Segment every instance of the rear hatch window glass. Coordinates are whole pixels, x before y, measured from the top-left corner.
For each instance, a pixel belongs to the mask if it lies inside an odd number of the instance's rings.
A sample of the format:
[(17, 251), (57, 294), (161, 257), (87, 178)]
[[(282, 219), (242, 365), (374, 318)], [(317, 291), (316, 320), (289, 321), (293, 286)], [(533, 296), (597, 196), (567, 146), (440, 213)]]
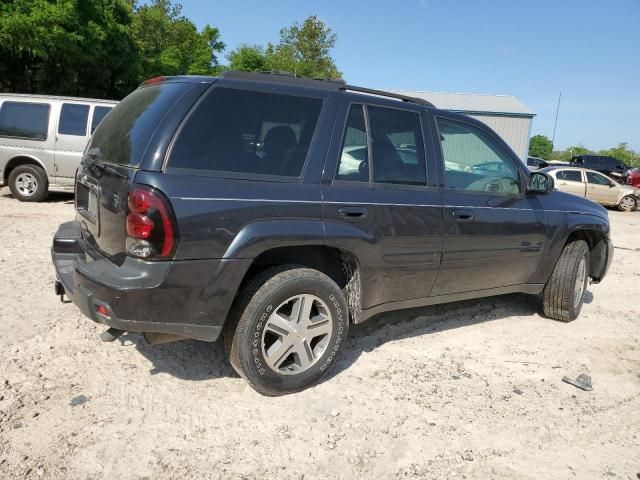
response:
[(222, 171), (243, 174), (260, 174), (295, 177), (300, 175), (314, 134), (323, 103), (322, 99), (219, 87), (213, 89), (199, 105), (183, 126), (172, 150), (168, 167), (206, 171)]
[(99, 125), (91, 138), (87, 151), (88, 155), (108, 163), (138, 167), (149, 142), (161, 121), (169, 110), (193, 85), (188, 83), (165, 83), (139, 88), (124, 99), (109, 113)]

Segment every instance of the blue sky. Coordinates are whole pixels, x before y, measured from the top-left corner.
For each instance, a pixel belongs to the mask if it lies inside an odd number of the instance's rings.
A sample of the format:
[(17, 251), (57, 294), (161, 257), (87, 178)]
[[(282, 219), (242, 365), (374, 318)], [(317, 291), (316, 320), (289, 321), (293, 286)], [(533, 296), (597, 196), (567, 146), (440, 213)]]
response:
[(242, 43), (263, 44), (277, 41), (279, 29), (315, 13), (338, 34), (337, 44), (332, 53), (347, 82), (375, 88), (506, 94), (514, 95), (537, 113), (531, 133), (552, 136), (558, 92), (563, 91), (556, 135), (556, 147), (561, 148), (580, 143), (595, 150), (626, 142), (640, 152), (640, 0), (548, 0), (528, 1), (418, 0), (374, 1), (240, 0), (226, 1), (182, 0), (184, 14), (201, 27), (207, 23), (219, 28), (229, 51)]

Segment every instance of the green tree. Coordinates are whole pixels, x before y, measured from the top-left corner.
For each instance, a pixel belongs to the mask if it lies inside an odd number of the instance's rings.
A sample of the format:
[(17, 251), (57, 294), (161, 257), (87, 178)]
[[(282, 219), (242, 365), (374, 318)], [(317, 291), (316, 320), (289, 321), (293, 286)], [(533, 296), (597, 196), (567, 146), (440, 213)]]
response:
[(276, 44), (269, 43), (265, 48), (259, 45), (242, 45), (228, 54), (229, 68), (247, 71), (262, 71), (269, 70), (290, 72), (298, 76), (316, 78), (340, 78), (341, 76), (330, 53), (336, 42), (336, 34), (316, 16), (310, 16), (302, 24), (294, 23), (291, 27), (280, 29), (280, 41)]
[(547, 137), (543, 135), (536, 135), (531, 137), (529, 147), (529, 156), (541, 158), (547, 160), (551, 160), (553, 146), (551, 140)]
[(218, 62), (217, 54), (226, 47), (220, 39), (220, 33), (217, 28), (206, 25), (200, 33), (193, 22), (181, 14), (182, 7), (179, 3), (172, 4), (170, 0), (153, 0), (151, 3), (137, 6), (134, 13), (132, 31), (140, 53), (142, 70), (140, 79), (146, 79), (162, 75), (196, 74), (206, 75), (215, 73)]
[(258, 45), (242, 45), (228, 54), (229, 63), (229, 68), (233, 70), (250, 71), (263, 71), (268, 70), (266, 57), (264, 48)]
[(298, 76), (328, 78), (340, 78), (342, 74), (338, 71), (330, 52), (335, 45), (338, 36), (323, 22), (314, 14), (303, 21), (302, 25), (295, 23), (290, 27), (281, 29), (280, 34), (280, 42), (276, 45), (268, 45), (267, 50), (268, 63), (273, 70), (290, 70)]
[(138, 81), (139, 71), (137, 52), (130, 30), (132, 6), (128, 0), (85, 0), (81, 2), (73, 0), (5, 0), (0, 3), (0, 90), (14, 92), (59, 94), (119, 98), (130, 91)]
[(603, 155), (614, 157), (627, 165), (634, 166), (640, 166), (640, 155), (631, 149), (626, 142), (618, 143), (618, 146), (606, 150), (602, 150), (597, 153)]

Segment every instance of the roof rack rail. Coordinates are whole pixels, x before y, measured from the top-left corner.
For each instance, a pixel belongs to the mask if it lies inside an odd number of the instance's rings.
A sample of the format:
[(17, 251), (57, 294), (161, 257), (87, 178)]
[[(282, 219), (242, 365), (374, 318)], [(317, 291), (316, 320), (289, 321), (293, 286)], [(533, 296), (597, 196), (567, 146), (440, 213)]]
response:
[(228, 70), (220, 74), (220, 78), (256, 81), (262, 81), (320, 88), (336, 91), (351, 91), (390, 98), (398, 99), (404, 102), (414, 103), (431, 107), (435, 107), (432, 103), (424, 99), (399, 94), (385, 91), (349, 85), (342, 79), (316, 78), (297, 77), (290, 72), (282, 71), (248, 72), (237, 70)]
[(413, 103), (435, 108), (435, 105), (428, 101), (424, 99), (416, 97), (407, 96), (395, 93), (380, 90), (372, 89), (350, 85), (345, 85), (344, 90), (357, 92), (386, 97), (393, 98), (400, 100), (404, 102)]
[(337, 91), (343, 89), (346, 84), (344, 80), (340, 79), (329, 79), (297, 77), (292, 73), (283, 71), (248, 72), (236, 70), (223, 71), (220, 75), (221, 78), (230, 79), (247, 80), (254, 81), (259, 80), (287, 84), (320, 88)]

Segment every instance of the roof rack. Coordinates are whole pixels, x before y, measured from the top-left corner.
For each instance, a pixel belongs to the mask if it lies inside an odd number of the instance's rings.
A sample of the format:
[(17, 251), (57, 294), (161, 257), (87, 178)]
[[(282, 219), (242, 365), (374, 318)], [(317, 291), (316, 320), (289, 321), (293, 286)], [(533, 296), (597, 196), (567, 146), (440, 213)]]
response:
[(266, 81), (270, 82), (312, 87), (338, 91), (345, 88), (346, 83), (341, 79), (328, 79), (297, 77), (293, 74), (289, 72), (281, 71), (249, 72), (234, 70), (221, 72), (220, 78), (256, 81)]
[(345, 90), (374, 95), (392, 98), (400, 100), (404, 102), (414, 103), (431, 107), (435, 107), (435, 105), (428, 101), (424, 99), (415, 97), (407, 96), (395, 93), (380, 90), (372, 89), (350, 85), (346, 85), (343, 90)]
[(232, 79), (256, 81), (267, 81), (269, 82), (313, 87), (336, 91), (351, 91), (384, 97), (397, 99), (405, 102), (418, 104), (431, 107), (435, 107), (432, 103), (424, 99), (399, 94), (385, 91), (349, 85), (342, 79), (316, 78), (316, 79), (301, 77), (297, 77), (293, 74), (289, 72), (279, 71), (253, 72), (248, 72), (236, 70), (229, 70), (221, 73), (220, 77), (227, 79)]

